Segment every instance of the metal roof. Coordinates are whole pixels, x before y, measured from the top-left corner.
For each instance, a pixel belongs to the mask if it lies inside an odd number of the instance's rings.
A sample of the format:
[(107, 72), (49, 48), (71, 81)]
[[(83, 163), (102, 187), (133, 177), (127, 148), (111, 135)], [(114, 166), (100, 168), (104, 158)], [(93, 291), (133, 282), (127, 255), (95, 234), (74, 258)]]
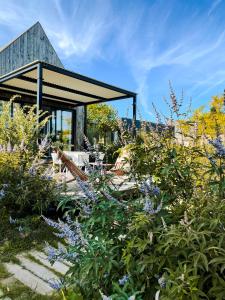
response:
[(3, 76), (0, 77), (0, 89), (17, 93), (18, 94), (36, 96), (37, 92), (37, 80), (38, 74), (37, 69), (40, 64), (43, 71), (43, 79), (42, 83), (43, 89), (42, 98), (70, 104), (70, 105), (79, 106), (88, 104), (104, 102), (128, 98), (135, 97), (136, 93), (96, 80), (62, 68), (40, 61), (35, 61), (30, 64), (24, 66)]

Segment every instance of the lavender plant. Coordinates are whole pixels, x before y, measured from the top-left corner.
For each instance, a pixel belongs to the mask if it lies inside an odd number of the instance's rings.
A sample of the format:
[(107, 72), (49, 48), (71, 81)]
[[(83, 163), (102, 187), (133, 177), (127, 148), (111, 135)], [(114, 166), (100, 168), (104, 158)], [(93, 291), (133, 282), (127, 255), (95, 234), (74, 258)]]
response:
[(214, 151), (209, 154), (206, 150), (206, 155), (210, 163), (210, 166), (207, 173), (208, 174), (210, 175), (209, 185), (212, 189), (213, 192), (218, 192), (222, 198), (225, 197), (225, 147), (222, 142), (222, 140), (220, 136), (219, 136), (215, 139), (208, 139), (209, 144), (212, 146), (213, 150)]

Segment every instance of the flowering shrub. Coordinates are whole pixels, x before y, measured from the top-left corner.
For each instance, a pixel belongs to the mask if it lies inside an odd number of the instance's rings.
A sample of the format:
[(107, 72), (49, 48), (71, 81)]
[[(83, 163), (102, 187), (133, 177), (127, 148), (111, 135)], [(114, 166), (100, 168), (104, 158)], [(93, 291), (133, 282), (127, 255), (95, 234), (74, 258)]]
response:
[[(49, 146), (47, 136), (38, 142), (38, 136), (40, 137), (41, 130), (45, 125), (47, 120), (42, 114), (37, 116), (33, 107), (29, 108), (23, 108), (17, 107), (12, 118), (9, 113), (11, 103), (6, 103), (0, 116), (0, 206), (4, 206), (14, 211), (26, 213), (32, 211), (40, 212), (44, 211), (48, 208), (49, 204), (55, 202), (58, 193), (55, 182), (52, 179), (51, 174), (47, 168), (40, 164), (40, 162)], [(42, 117), (42, 121), (38, 124), (37, 120)]]
[(224, 292), (222, 283), (224, 279), (221, 272), (224, 262), (224, 250), (225, 244), (224, 219), (225, 201), (217, 195), (201, 193), (189, 199), (188, 205), (184, 207), (182, 203), (176, 203), (176, 209), (167, 204), (165, 194), (160, 191), (151, 178), (141, 185), (142, 197), (131, 202), (119, 202), (115, 199), (94, 194), (89, 199), (90, 210), (82, 210), (77, 220), (57, 223), (46, 221), (61, 233), (57, 235), (63, 237), (68, 246), (56, 250), (48, 247), (49, 260), (66, 259), (73, 263), (70, 271), (71, 275), (65, 278), (62, 288), (68, 285), (73, 287), (75, 291), (81, 293), (84, 299), (99, 299), (102, 292), (103, 299), (132, 299), (153, 299), (158, 295), (162, 299), (200, 299), (221, 299)]
[[(121, 197), (117, 198), (111, 189), (109, 182), (101, 173), (101, 163), (95, 172), (91, 174), (89, 182), (82, 182), (78, 178), (77, 182), (84, 196), (74, 203), (75, 207), (80, 209), (76, 213), (70, 208), (70, 217), (62, 221), (56, 222), (45, 218), (46, 222), (56, 230), (56, 235), (62, 238), (64, 245), (57, 249), (47, 246), (47, 250), (51, 263), (56, 260), (66, 259), (72, 264), (69, 272), (56, 288), (65, 292), (70, 287), (69, 299), (103, 299), (108, 300), (119, 299), (123, 300), (178, 299), (224, 299), (225, 278), (224, 274), (225, 256), (225, 230), (224, 226), (225, 218), (225, 157), (224, 153), (225, 147), (220, 138), (209, 141), (204, 145), (195, 140), (188, 146), (178, 142), (169, 127), (162, 132), (141, 133), (129, 146), (131, 150), (132, 175), (136, 180), (139, 191), (133, 199), (126, 200)], [(178, 116), (180, 106), (172, 92), (172, 107)]]

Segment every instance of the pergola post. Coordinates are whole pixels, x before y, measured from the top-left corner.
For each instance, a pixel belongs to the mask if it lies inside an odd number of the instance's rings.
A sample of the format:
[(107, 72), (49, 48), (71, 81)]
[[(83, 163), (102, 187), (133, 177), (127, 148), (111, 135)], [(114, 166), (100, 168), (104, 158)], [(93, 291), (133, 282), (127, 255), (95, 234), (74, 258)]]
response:
[(136, 137), (136, 117), (137, 103), (137, 99), (136, 95), (134, 96), (133, 97), (133, 122), (132, 126), (133, 130), (132, 134), (133, 132), (133, 137)]
[(14, 114), (14, 109), (13, 102), (11, 102), (10, 109), (10, 115), (12, 119)]
[[(39, 116), (39, 114), (42, 108), (42, 101), (43, 85), (43, 69), (41, 64), (40, 62), (37, 66), (37, 100), (36, 98), (37, 111), (36, 109), (37, 116)], [(38, 122), (40, 121), (38, 117), (38, 121)]]
[[(83, 126), (83, 133), (86, 138), (87, 136), (87, 105), (84, 105), (84, 116), (83, 123), (84, 121)], [(84, 139), (83, 142), (83, 148), (86, 149), (87, 149), (87, 146)]]
[(84, 105), (84, 135), (87, 136), (87, 105)]

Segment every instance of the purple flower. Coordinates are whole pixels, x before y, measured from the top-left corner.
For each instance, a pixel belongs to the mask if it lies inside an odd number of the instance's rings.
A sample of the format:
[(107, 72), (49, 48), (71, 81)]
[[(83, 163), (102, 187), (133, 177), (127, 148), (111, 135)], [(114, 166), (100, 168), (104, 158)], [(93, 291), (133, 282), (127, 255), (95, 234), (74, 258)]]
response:
[(86, 198), (87, 198), (93, 202), (97, 202), (98, 201), (98, 197), (97, 195), (90, 184), (88, 182), (82, 181), (78, 176), (77, 178), (77, 182), (80, 188), (84, 194)]
[(207, 156), (208, 160), (210, 161), (211, 165), (215, 166), (216, 165), (216, 161), (214, 160), (212, 156), (208, 155)]
[(24, 230), (24, 229), (21, 225), (18, 227), (18, 230), (21, 234)]
[(145, 202), (145, 204), (143, 210), (147, 213), (151, 215), (154, 215), (158, 213), (162, 208), (162, 200), (160, 203), (157, 207), (158, 208), (154, 209), (154, 206), (151, 200), (149, 199), (148, 198)]
[(160, 191), (159, 187), (155, 186), (152, 188), (152, 192), (154, 196), (155, 194), (157, 197), (160, 193)]
[(35, 176), (37, 173), (37, 172), (36, 168), (32, 166), (28, 171), (28, 172), (31, 176)]
[(45, 174), (41, 176), (41, 179), (51, 181), (53, 179), (52, 176), (48, 175), (45, 175)]
[[(102, 163), (102, 159), (100, 157), (100, 153), (98, 149), (97, 148), (96, 146), (96, 150), (91, 144), (86, 136), (84, 136), (84, 141), (87, 147), (87, 150), (91, 156), (95, 159), (95, 163), (96, 163), (95, 169), (97, 169), (97, 171), (102, 172), (103, 167)], [(90, 173), (93, 173), (93, 168), (90, 168), (87, 163), (86, 167)]]
[(123, 286), (123, 284), (124, 286), (127, 281), (128, 281), (129, 277), (128, 275), (124, 275), (121, 279), (119, 279), (118, 283), (119, 281), (119, 285)]
[(84, 238), (82, 233), (80, 224), (77, 222), (64, 223), (63, 221), (59, 220), (59, 222), (58, 223), (51, 220), (43, 216), (44, 219), (47, 224), (52, 227), (58, 230), (59, 232), (60, 233), (55, 233), (55, 235), (61, 238), (65, 238), (68, 244), (72, 246), (84, 246), (88, 243), (87, 242)]
[(159, 284), (161, 288), (165, 288), (166, 286), (166, 281), (164, 277), (163, 276), (159, 278), (158, 281)]
[(51, 263), (58, 260), (71, 260), (76, 261), (78, 258), (78, 254), (74, 252), (68, 252), (65, 247), (59, 246), (58, 249), (57, 249), (51, 246), (47, 243), (46, 244), (45, 251), (48, 257), (49, 262), (51, 262)]
[(151, 215), (153, 215), (157, 213), (161, 210), (162, 206), (162, 200), (155, 210), (154, 206), (154, 202), (151, 199), (151, 197), (160, 195), (160, 190), (157, 186), (153, 184), (152, 177), (150, 177), (150, 178), (141, 184), (140, 190), (145, 196), (145, 202), (143, 210), (147, 213)]
[(145, 203), (143, 210), (148, 213), (150, 214), (154, 214), (154, 210), (153, 203), (152, 204), (151, 200), (146, 200)]
[(48, 147), (49, 147), (50, 143), (48, 140), (48, 136), (47, 135), (43, 138), (45, 139), (42, 139), (40, 144), (38, 145), (40, 153), (41, 152), (45, 151)]
[(55, 248), (52, 247), (47, 244), (46, 248), (45, 249), (46, 252), (48, 257), (48, 260), (51, 262), (55, 261), (58, 257), (58, 254)]
[(16, 224), (17, 222), (17, 220), (12, 218), (10, 215), (9, 219), (9, 223), (12, 224)]
[(0, 199), (1, 199), (5, 196), (5, 192), (2, 188), (0, 191)]
[(222, 143), (222, 141), (220, 137), (215, 138), (217, 139), (211, 140), (210, 139), (208, 140), (211, 145), (215, 148), (216, 152), (216, 154), (220, 157), (225, 157), (225, 147)]
[(112, 202), (116, 203), (121, 206), (126, 207), (126, 205), (118, 200), (107, 192), (106, 191), (102, 191), (102, 193), (106, 198), (108, 200)]
[(48, 281), (49, 285), (54, 289), (58, 291), (60, 291), (63, 287), (63, 282), (60, 280), (54, 279), (52, 279)]
[(93, 212), (92, 211), (91, 207), (87, 205), (83, 205), (82, 208), (83, 208), (83, 212), (87, 215), (89, 215)]
[(158, 188), (157, 186), (153, 184), (152, 177), (148, 177), (150, 178), (143, 182), (142, 183), (140, 189), (140, 190), (146, 197), (151, 195), (152, 196), (159, 196), (160, 192), (159, 186)]

